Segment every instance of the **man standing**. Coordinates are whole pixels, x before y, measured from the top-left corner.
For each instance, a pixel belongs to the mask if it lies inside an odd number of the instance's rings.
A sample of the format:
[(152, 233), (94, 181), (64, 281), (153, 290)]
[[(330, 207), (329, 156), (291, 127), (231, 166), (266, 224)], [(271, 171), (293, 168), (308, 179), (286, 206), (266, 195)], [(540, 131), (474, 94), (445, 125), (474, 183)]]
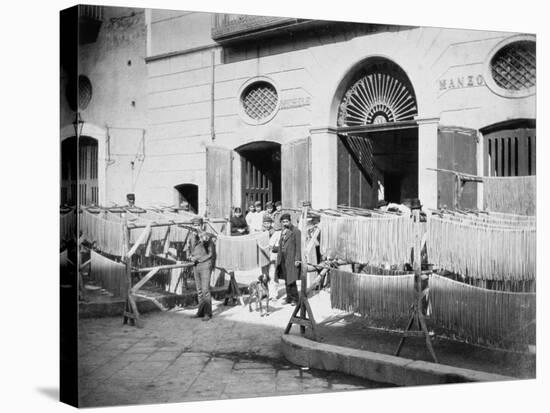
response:
[(289, 213), (283, 213), (280, 218), (283, 229), (281, 235), (276, 263), (276, 275), (281, 279), (285, 279), (286, 293), (286, 302), (293, 305), (297, 304), (299, 297), (296, 282), (300, 277), (301, 263), (301, 233), (299, 229), (292, 225)]
[(264, 231), (268, 232), (269, 236), (269, 242), (266, 248), (262, 248), (266, 254), (269, 254), (269, 262), (266, 266), (262, 267), (262, 272), (268, 279), (269, 298), (272, 300), (277, 300), (277, 291), (278, 281), (275, 269), (277, 258), (281, 232), (280, 230), (276, 231), (272, 226), (272, 219), (269, 215), (264, 215), (263, 222)]
[(210, 282), (211, 272), (213, 267), (214, 243), (212, 239), (207, 233), (203, 231), (203, 220), (199, 216), (192, 219), (192, 224), (194, 231), (190, 235), (190, 239), (188, 245), (188, 259), (194, 263), (194, 276), (198, 297), (199, 305), (196, 317), (202, 317), (203, 322), (211, 319), (212, 315), (212, 309), (210, 289)]

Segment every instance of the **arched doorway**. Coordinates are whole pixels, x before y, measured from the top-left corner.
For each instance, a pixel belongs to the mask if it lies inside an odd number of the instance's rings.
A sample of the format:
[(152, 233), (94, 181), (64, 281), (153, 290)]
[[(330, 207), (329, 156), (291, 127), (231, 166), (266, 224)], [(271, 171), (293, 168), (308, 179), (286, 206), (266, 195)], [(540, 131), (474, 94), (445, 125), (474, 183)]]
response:
[(98, 204), (99, 200), (98, 179), (98, 143), (96, 139), (85, 136), (81, 136), (77, 143), (77, 139), (73, 136), (62, 141), (61, 146), (61, 190), (60, 199), (61, 205), (83, 205)]
[(403, 69), (388, 59), (380, 57), (374, 57), (367, 60), (344, 81), (342, 98), (338, 107), (338, 121), (337, 125), (338, 141), (338, 204), (370, 208), (375, 207), (381, 201), (401, 203), (405, 198), (416, 198), (418, 194), (418, 127), (414, 118), (418, 112), (416, 97), (411, 82)]
[(236, 149), (241, 158), (241, 205), (244, 209), (249, 204), (256, 201), (260, 201), (264, 206), (266, 202), (281, 200), (281, 145), (275, 142), (261, 141), (255, 141), (242, 146)]
[(191, 212), (199, 214), (199, 206), (198, 208), (199, 200), (199, 190), (198, 185), (194, 184), (187, 183), (185, 184), (181, 184), (174, 187), (177, 197), (176, 201), (178, 206), (182, 205), (182, 203), (187, 203), (189, 206)]

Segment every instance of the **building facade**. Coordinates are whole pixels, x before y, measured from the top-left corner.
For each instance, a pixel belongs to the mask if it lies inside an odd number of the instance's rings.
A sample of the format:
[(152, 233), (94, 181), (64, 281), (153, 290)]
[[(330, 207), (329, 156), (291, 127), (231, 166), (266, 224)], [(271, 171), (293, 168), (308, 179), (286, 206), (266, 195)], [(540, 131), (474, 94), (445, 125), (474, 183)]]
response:
[[(98, 203), (121, 202), (127, 192), (136, 192), (137, 205), (176, 204), (186, 199), (199, 214), (226, 217), (231, 207), (244, 205), (255, 200), (282, 200), (285, 207), (299, 207), (303, 201), (311, 201), (314, 208), (333, 208), (341, 204), (359, 207), (374, 207), (382, 200), (395, 203), (417, 196), (426, 207), (450, 206), (457, 201), (453, 175), (433, 170), (442, 169), (477, 175), (514, 176), (535, 174), (536, 127), (535, 112), (536, 62), (535, 35), (498, 32), (316, 21), (299, 19), (161, 10), (137, 11), (126, 30), (105, 19), (96, 42), (81, 49), (79, 74), (90, 77), (98, 92), (81, 113), (85, 125), (82, 134), (98, 140)], [(471, 182), (463, 188), (460, 206), (471, 209), (481, 205), (482, 186)], [(128, 36), (115, 44), (108, 34), (119, 29)], [(73, 113), (61, 125), (69, 136)], [(135, 128), (115, 132), (114, 126)]]

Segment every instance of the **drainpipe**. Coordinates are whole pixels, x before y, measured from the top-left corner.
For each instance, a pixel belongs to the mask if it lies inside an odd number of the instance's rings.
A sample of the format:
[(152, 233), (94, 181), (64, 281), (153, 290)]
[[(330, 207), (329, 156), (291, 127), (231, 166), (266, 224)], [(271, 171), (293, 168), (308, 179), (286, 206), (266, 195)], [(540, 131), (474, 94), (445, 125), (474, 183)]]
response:
[(211, 66), (212, 70), (211, 85), (211, 139), (213, 143), (216, 139), (215, 130), (215, 52), (213, 49), (211, 52)]

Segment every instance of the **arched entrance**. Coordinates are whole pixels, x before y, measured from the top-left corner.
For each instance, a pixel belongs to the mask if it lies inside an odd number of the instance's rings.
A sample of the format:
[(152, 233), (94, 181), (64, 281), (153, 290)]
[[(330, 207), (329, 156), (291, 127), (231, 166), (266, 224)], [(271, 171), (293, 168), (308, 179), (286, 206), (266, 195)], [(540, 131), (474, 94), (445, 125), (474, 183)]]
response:
[(236, 149), (241, 158), (241, 205), (244, 209), (249, 204), (256, 201), (260, 201), (264, 206), (267, 201), (274, 201), (281, 200), (281, 146), (279, 143), (266, 141), (254, 141)]
[(198, 203), (199, 205), (199, 190), (198, 185), (194, 184), (187, 183), (185, 184), (181, 184), (174, 187), (177, 197), (176, 201), (178, 206), (186, 202), (189, 206), (191, 212), (199, 214)]
[(416, 97), (411, 83), (405, 72), (396, 64), (386, 58), (376, 57), (365, 61), (358, 70), (348, 76), (343, 85), (344, 93), (338, 108), (338, 190), (337, 203), (343, 205), (371, 208), (376, 206), (381, 201), (401, 203), (405, 198), (416, 198), (418, 194), (418, 127), (414, 118), (418, 113)]
[(87, 205), (99, 203), (98, 177), (98, 143), (96, 139), (86, 136), (81, 136), (77, 144), (77, 139), (73, 136), (62, 141), (61, 146), (61, 190), (60, 199), (61, 205)]

